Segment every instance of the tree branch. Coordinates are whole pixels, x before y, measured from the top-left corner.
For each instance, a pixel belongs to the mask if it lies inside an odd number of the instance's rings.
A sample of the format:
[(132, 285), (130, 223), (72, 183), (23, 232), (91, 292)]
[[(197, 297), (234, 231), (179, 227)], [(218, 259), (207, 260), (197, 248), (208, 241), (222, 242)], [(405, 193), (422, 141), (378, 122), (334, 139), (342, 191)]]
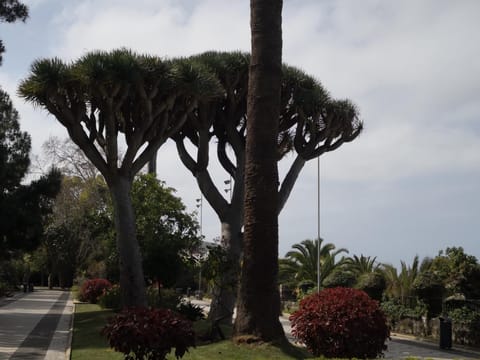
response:
[(196, 176), (197, 182), (201, 191), (205, 198), (212, 207), (219, 217), (222, 222), (226, 215), (229, 208), (229, 204), (228, 203), (223, 196), (222, 196), (213, 182), (209, 173), (206, 169), (203, 171), (197, 172)]
[(302, 156), (298, 154), (291, 166), (282, 183), (279, 192), (279, 201), (278, 212), (279, 214), (282, 210), (289, 197), (298, 177), (306, 162), (306, 161)]

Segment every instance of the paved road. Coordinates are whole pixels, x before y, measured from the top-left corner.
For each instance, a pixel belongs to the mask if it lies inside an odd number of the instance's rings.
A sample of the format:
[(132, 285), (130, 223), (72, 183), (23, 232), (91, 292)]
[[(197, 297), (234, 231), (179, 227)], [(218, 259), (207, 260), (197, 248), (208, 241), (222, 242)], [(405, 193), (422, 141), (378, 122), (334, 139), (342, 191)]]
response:
[(454, 345), (453, 349), (447, 350), (443, 350), (439, 348), (438, 344), (429, 342), (416, 340), (409, 336), (397, 335), (393, 335), (391, 340), (388, 344), (388, 349), (385, 355), (385, 359), (403, 359), (409, 357), (415, 357), (420, 359), (447, 360), (480, 360), (480, 351), (475, 351)]
[(66, 352), (69, 347), (73, 304), (68, 291), (39, 289), (33, 292), (25, 294), (21, 293), (17, 294), (12, 298), (0, 300), (0, 360), (8, 359), (15, 360), (23, 359), (36, 360), (44, 359), (53, 360), (67, 360)]
[[(69, 292), (41, 289), (29, 294), (17, 294), (14, 298), (0, 300), (0, 360), (17, 360), (21, 359), (36, 360), (44, 359), (51, 360), (67, 360), (70, 341), (73, 304)], [(459, 348), (451, 350), (440, 350), (437, 344), (418, 341), (408, 337), (392, 336), (392, 340), (388, 344), (388, 349), (385, 355), (385, 359), (404, 359), (408, 357), (414, 357), (420, 359), (449, 360), (480, 360), (480, 353)], [(287, 317), (280, 318), (288, 338), (292, 341), (290, 325)], [(209, 306), (208, 302), (194, 301), (207, 310)]]
[[(443, 350), (439, 348), (438, 344), (417, 340), (412, 337), (399, 335), (392, 335), (392, 339), (387, 344), (388, 348), (385, 354), (385, 359), (403, 359), (413, 357), (417, 359), (440, 360), (480, 360), (480, 351), (474, 351), (461, 348), (457, 346), (456, 348), (449, 350)], [(295, 343), (295, 339), (291, 336), (291, 328), (290, 323), (287, 317), (282, 316), (280, 319), (287, 337), (291, 342)], [(203, 307), (206, 312), (208, 312), (210, 305), (209, 301), (201, 300), (191, 300), (191, 302)]]

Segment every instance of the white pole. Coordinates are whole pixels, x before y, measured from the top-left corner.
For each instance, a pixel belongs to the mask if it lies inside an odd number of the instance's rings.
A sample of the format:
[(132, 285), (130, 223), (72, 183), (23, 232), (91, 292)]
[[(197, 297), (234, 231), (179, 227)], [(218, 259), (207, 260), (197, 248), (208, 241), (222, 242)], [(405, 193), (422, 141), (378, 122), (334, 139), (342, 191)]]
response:
[(320, 225), (320, 156), (318, 156), (317, 159), (317, 292), (320, 292), (320, 287), (321, 283), (320, 276)]
[[(200, 198), (196, 199), (197, 204), (197, 208), (199, 208), (200, 212), (200, 237), (202, 240), (203, 232), (202, 226), (203, 214), (203, 195), (202, 193)], [(199, 282), (198, 280), (199, 286), (199, 299), (203, 298), (202, 297), (201, 292), (201, 286), (202, 272), (201, 265), (202, 267), (201, 260), (202, 256), (203, 255), (199, 254)]]

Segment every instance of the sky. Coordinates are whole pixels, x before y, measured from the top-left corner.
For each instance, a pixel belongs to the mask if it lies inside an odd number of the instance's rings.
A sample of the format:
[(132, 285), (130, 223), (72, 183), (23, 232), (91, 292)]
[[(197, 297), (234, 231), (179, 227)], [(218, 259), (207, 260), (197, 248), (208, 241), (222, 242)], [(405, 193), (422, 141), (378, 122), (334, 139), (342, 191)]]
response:
[[(317, 214), (318, 182), (317, 160), (307, 162), (279, 219), (279, 253), (281, 257), (296, 243), (308, 238), (316, 238), (319, 218), (321, 237), (354, 255), (376, 256), (378, 261), (398, 265), (401, 260), (411, 263), (415, 255), (432, 257), (445, 247), (462, 246), (466, 252), (480, 259), (479, 225), (480, 205), (480, 42), (480, 1), (422, 0), (341, 0), (284, 0), (283, 19), (283, 60), (315, 77), (336, 98), (348, 98), (358, 106), (365, 130), (357, 139), (320, 158), (320, 218)], [(249, 5), (248, 0), (29, 0), (30, 16), (26, 23), (0, 24), (0, 35), (7, 49), (0, 71), (0, 84), (11, 96), (21, 118), (21, 128), (32, 135), (33, 154), (40, 154), (42, 145), (50, 136), (67, 137), (66, 130), (44, 111), (33, 107), (16, 96), (19, 81), (28, 75), (30, 65), (35, 59), (57, 57), (67, 61), (74, 60), (91, 50), (125, 47), (163, 57), (187, 56), (209, 50), (250, 50)], [(160, 148), (158, 159), (158, 177), (176, 189), (189, 211), (195, 211), (200, 192), (193, 178), (180, 162), (172, 142)], [(205, 200), (202, 209), (202, 232), (207, 241), (219, 236), (221, 224)], [(229, 177), (217, 170), (214, 177), (219, 185)], [(279, 165), (281, 177), (288, 167), (291, 156)]]

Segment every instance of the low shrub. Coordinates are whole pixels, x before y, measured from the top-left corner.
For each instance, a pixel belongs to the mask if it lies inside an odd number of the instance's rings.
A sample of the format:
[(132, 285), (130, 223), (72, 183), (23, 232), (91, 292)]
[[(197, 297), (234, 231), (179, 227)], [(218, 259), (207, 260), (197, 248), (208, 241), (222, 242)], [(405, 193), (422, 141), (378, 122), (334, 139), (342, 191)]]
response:
[(104, 290), (102, 294), (98, 298), (98, 304), (103, 308), (113, 309), (115, 311), (119, 311), (122, 307), (122, 299), (119, 285), (114, 285), (110, 288)]
[(454, 309), (449, 312), (449, 317), (453, 320), (451, 321), (457, 322), (463, 324), (471, 324), (476, 322), (480, 322), (480, 313), (465, 306), (463, 307)]
[(161, 288), (159, 291), (157, 286), (151, 286), (147, 288), (147, 298), (148, 306), (153, 307), (160, 308), (164, 308), (168, 309), (175, 310), (181, 301), (181, 296), (174, 289), (166, 288)]
[(356, 276), (352, 272), (339, 268), (330, 274), (324, 279), (322, 283), (325, 288), (346, 287), (354, 287), (356, 280)]
[(369, 273), (365, 273), (359, 277), (356, 283), (355, 288), (366, 292), (369, 297), (375, 300), (379, 301), (382, 299), (382, 295), (386, 287), (386, 282), (385, 277), (381, 274), (377, 272), (373, 272)]
[(177, 312), (186, 318), (191, 321), (195, 321), (206, 318), (203, 311), (203, 308), (198, 305), (193, 304), (189, 301), (181, 301), (178, 305), (176, 309)]
[(105, 290), (109, 289), (113, 286), (107, 279), (94, 279), (86, 280), (82, 285), (79, 292), (79, 300), (83, 302), (97, 303), (99, 297), (103, 294)]
[(12, 291), (11, 286), (4, 282), (0, 281), (0, 297), (4, 297), (10, 295)]
[[(147, 302), (149, 307), (156, 308), (161, 308), (173, 310), (183, 314), (190, 320), (194, 321), (196, 319), (190, 319), (191, 314), (196, 311), (193, 304), (191, 309), (188, 303), (181, 302), (181, 296), (176, 293), (174, 289), (161, 289), (159, 294), (157, 287), (151, 286), (147, 288)], [(108, 308), (117, 311), (122, 308), (122, 298), (120, 286), (114, 284), (112, 287), (104, 289), (102, 294), (98, 297), (97, 301), (100, 306), (104, 308)], [(200, 307), (200, 314), (202, 311)]]
[(195, 335), (192, 327), (192, 323), (169, 309), (127, 308), (112, 318), (102, 330), (102, 334), (107, 337), (110, 347), (116, 351), (124, 354), (125, 360), (163, 360), (175, 347), (175, 355), (177, 359), (182, 357), (187, 352), (189, 347), (195, 347)]
[(461, 344), (473, 346), (480, 346), (480, 313), (477, 311), (464, 306), (464, 307), (454, 309), (449, 312), (449, 316), (453, 322), (453, 338), (454, 342)]
[(388, 300), (381, 303), (381, 308), (387, 317), (387, 318), (393, 327), (397, 323), (403, 319), (410, 319), (419, 320), (428, 313), (427, 307), (425, 303), (421, 300), (417, 300), (413, 307), (408, 307), (399, 303), (398, 301), (392, 300)]
[(305, 344), (308, 350), (316, 356), (354, 358), (374, 358), (382, 354), (386, 347), (385, 342), (390, 335), (385, 316), (379, 307), (377, 301), (373, 300), (363, 291), (349, 288), (331, 288), (306, 297), (300, 302), (299, 310), (290, 316), (293, 336)]

